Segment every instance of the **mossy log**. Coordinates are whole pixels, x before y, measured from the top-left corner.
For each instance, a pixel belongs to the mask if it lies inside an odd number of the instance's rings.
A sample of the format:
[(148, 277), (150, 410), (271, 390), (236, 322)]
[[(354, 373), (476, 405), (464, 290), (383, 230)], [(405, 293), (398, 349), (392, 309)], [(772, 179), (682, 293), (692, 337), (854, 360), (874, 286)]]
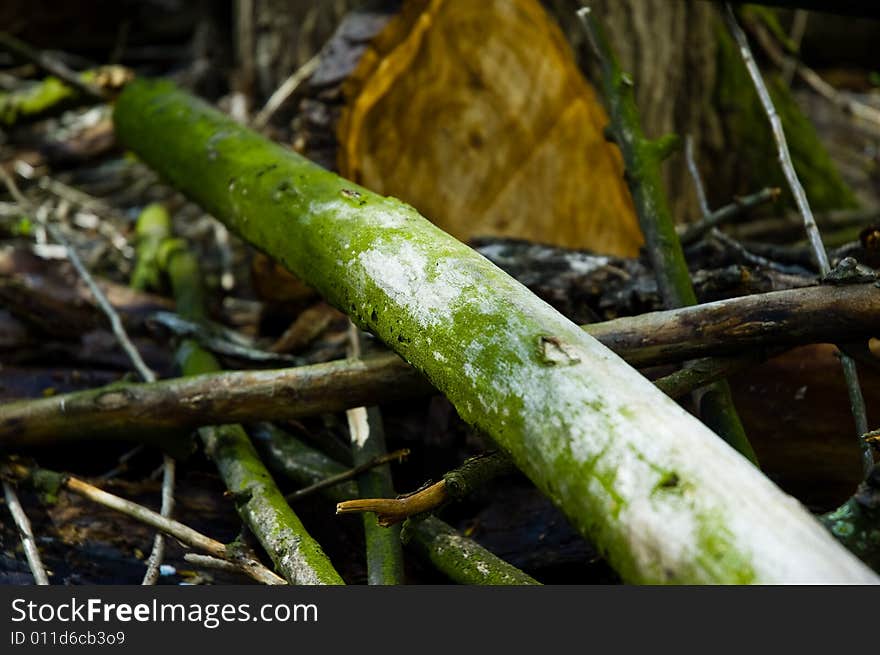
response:
[[(409, 546), (454, 582), (471, 585), (532, 585), (539, 584), (535, 579), (501, 559), (471, 539), (462, 535), (451, 526), (434, 516), (427, 515), (406, 523), (404, 539)], [(260, 424), (250, 430), (256, 445), (269, 465), (279, 473), (302, 485), (310, 485), (345, 471), (346, 467), (291, 435), (268, 424)], [(348, 500), (358, 496), (357, 486), (352, 480), (321, 490), (324, 496), (336, 502)]]
[(48, 77), (39, 83), (22, 90), (14, 92), (0, 92), (0, 124), (7, 127), (29, 120), (34, 120), (44, 117), (52, 112), (59, 112), (74, 105), (82, 99), (79, 92), (55, 77)]
[[(207, 454), (215, 463), (221, 476), (235, 503), (237, 512), (272, 560), (278, 572), (291, 584), (324, 585), (340, 585), (345, 583), (317, 541), (311, 536), (289, 505), (261, 460), (244, 428), (236, 423), (218, 426), (201, 428), (199, 434)], [(197, 259), (181, 241), (170, 239), (160, 245), (158, 259), (171, 284), (179, 313), (188, 318), (197, 320), (205, 317), (204, 293)], [(176, 352), (183, 375), (193, 375), (220, 370), (221, 366), (214, 356), (190, 340), (184, 340)]]
[[(20, 90), (0, 93), (0, 125), (7, 128), (24, 123), (42, 119), (83, 104), (98, 102), (101, 97), (92, 97), (55, 76), (49, 76), (38, 82)], [(79, 74), (78, 79), (85, 85), (93, 86), (97, 90), (113, 91), (132, 78), (129, 70), (118, 66), (109, 66), (101, 68), (85, 71)]]
[[(30, 449), (62, 441), (82, 438), (127, 439), (173, 448), (181, 430), (207, 425), (293, 419), (428, 395), (436, 391), (427, 380), (398, 357), (386, 354), (358, 360), (344, 360), (293, 368), (253, 371), (227, 371), (147, 383), (115, 383), (107, 387), (0, 404), (0, 450)], [(844, 342), (864, 340), (873, 335), (880, 306), (880, 291), (871, 282), (835, 287), (827, 285), (758, 294), (587, 325), (582, 328), (633, 366), (651, 366), (710, 356), (733, 355), (755, 361), (768, 349), (835, 340)], [(654, 382), (668, 395), (675, 399), (731, 370), (716, 358)]]
[[(167, 450), (179, 448), (180, 431), (205, 425), (293, 419), (429, 395), (436, 391), (425, 378), (395, 355), (383, 354), (359, 360), (344, 360), (300, 367), (255, 371), (228, 371), (143, 383), (115, 383), (102, 388), (0, 404), (0, 450), (32, 449), (71, 439), (124, 439), (159, 445)], [(863, 341), (873, 335), (880, 304), (880, 291), (871, 282), (836, 287), (825, 285), (758, 294), (587, 325), (582, 328), (633, 366), (650, 366), (715, 356), (655, 382), (669, 397), (677, 398), (732, 371), (730, 361), (722, 362), (717, 355), (747, 357), (732, 369), (744, 368), (770, 350), (808, 343)]]
[(278, 260), (410, 362), (449, 398), (463, 418), (490, 436), (603, 552), (625, 580), (638, 583), (707, 583), (876, 582), (878, 577), (834, 540), (806, 510), (771, 483), (758, 470), (613, 353), (470, 248), (452, 238), (399, 200), (381, 197), (320, 168), (300, 156), (239, 125), (206, 104), (164, 82), (141, 80), (129, 84), (116, 103), (115, 118), (118, 137), (145, 161), (237, 233)]

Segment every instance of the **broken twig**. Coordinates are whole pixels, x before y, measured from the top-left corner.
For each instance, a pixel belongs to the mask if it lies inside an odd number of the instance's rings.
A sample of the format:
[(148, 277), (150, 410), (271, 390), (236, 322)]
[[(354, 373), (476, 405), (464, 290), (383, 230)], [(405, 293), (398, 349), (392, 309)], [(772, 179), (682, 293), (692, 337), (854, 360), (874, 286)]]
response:
[[(778, 159), (791, 191), (804, 222), (804, 226), (814, 259), (818, 265), (820, 274), (824, 277), (831, 269), (828, 256), (804, 189), (793, 166), (782, 124), (752, 53), (746, 36), (743, 32), (729, 3), (726, 3), (724, 13), (725, 21), (738, 46), (740, 54), (751, 78), (769, 122), (777, 149)], [(868, 431), (866, 411), (855, 362), (849, 355), (842, 353), (840, 357), (858, 437)], [(874, 463), (873, 454), (863, 440), (859, 437), (859, 445), (863, 470), (866, 476), (873, 469)]]
[(6, 480), (2, 480), (2, 484), (6, 503), (20, 536), (23, 550), (30, 569), (37, 585), (49, 585), (49, 579), (37, 548), (30, 522), (19, 500), (16, 492), (12, 484)]

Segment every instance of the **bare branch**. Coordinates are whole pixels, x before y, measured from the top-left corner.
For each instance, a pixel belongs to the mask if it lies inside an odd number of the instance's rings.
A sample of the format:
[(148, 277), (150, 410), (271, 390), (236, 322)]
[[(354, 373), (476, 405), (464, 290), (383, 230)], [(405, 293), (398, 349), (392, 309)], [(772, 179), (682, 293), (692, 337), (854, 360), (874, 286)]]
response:
[(2, 482), (6, 503), (20, 536), (24, 552), (30, 569), (37, 585), (49, 585), (48, 576), (41, 560), (35, 541), (30, 522), (21, 505), (13, 485), (4, 479)]

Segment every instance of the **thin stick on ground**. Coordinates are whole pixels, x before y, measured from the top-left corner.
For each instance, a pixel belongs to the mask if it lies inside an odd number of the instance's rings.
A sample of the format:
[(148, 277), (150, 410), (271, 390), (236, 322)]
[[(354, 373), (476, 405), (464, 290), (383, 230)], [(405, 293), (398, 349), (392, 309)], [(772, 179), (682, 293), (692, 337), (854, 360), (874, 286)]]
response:
[[(601, 68), (603, 88), (609, 116), (608, 132), (620, 149), (627, 174), (627, 180), (647, 246), (653, 271), (664, 305), (669, 308), (695, 305), (697, 301), (690, 275), (662, 181), (661, 164), (677, 146), (677, 137), (670, 135), (653, 140), (644, 135), (630, 76), (623, 72), (602, 27), (586, 6), (576, 11)], [(728, 384), (722, 379), (710, 386), (723, 412), (701, 411), (701, 417), (718, 435), (757, 466), (757, 458), (736, 411)]]
[(701, 218), (705, 220), (709, 217), (711, 213), (702, 179), (696, 164), (696, 158), (694, 154), (693, 141), (692, 135), (688, 134), (685, 139), (685, 144), (686, 164), (693, 182), (694, 187), (701, 213)]
[(745, 35), (739, 25), (730, 5), (726, 3), (724, 16), (729, 29), (737, 44), (741, 56), (760, 99), (761, 104), (768, 119), (777, 149), (777, 157), (798, 209), (803, 219), (806, 232), (815, 260), (822, 276), (830, 270), (830, 263), (804, 189), (794, 169), (783, 126), (753, 55)]
[[(244, 428), (238, 424), (227, 424), (216, 427), (203, 427), (198, 431), (206, 453), (214, 462), (226, 486), (236, 499), (236, 511), (274, 562), (279, 572), (292, 584), (345, 584), (317, 542), (311, 536), (288, 504), (261, 460)], [(205, 291), (201, 283), (202, 277), (198, 261), (182, 240), (170, 239), (163, 243), (159, 257), (172, 288), (178, 311), (185, 319), (196, 321), (204, 320), (206, 313)], [(187, 376), (220, 370), (220, 362), (192, 340), (184, 340), (177, 349), (177, 357), (183, 374)]]
[(304, 81), (310, 77), (317, 69), (320, 59), (320, 55), (315, 55), (288, 77), (271, 95), (264, 106), (255, 117), (252, 122), (254, 129), (263, 130), (275, 114), (297, 90)]
[[(372, 585), (400, 585), (404, 580), (402, 547), (399, 528), (383, 529), (389, 526), (384, 524), (376, 517), (364, 514), (363, 523), (365, 536), (368, 583)], [(367, 464), (386, 453), (384, 426), (380, 409), (376, 405), (356, 407), (346, 411), (349, 428), (352, 458), (356, 465)], [(359, 496), (388, 497), (395, 495), (389, 464), (378, 467), (371, 467), (356, 478)], [(365, 339), (354, 323), (349, 322), (349, 356), (356, 360), (361, 358)]]
[[(164, 454), (162, 467), (163, 475), (161, 490), (161, 503), (160, 512), (163, 517), (171, 517), (174, 506), (174, 492), (176, 472), (176, 463), (173, 457)], [(163, 536), (157, 533), (154, 538), (153, 547), (147, 561), (147, 568), (142, 583), (144, 585), (152, 585), (156, 583), (160, 574), (161, 565), (165, 554), (165, 545)]]
[(702, 235), (723, 223), (757, 206), (776, 200), (781, 193), (779, 189), (774, 187), (767, 187), (753, 194), (736, 199), (732, 202), (707, 215), (702, 219), (681, 228), (678, 235), (683, 246), (697, 241)]
[(476, 489), (483, 486), (497, 477), (517, 470), (511, 459), (505, 453), (495, 451), (470, 458), (459, 467), (446, 473), (441, 481), (431, 484), (427, 484), (415, 492), (394, 498), (364, 498), (344, 501), (337, 504), (336, 513), (341, 514), (364, 512), (372, 512), (376, 514), (379, 525), (390, 526), (415, 516), (435, 511), (447, 503), (468, 496)]
[(185, 545), (208, 554), (216, 558), (227, 560), (237, 566), (239, 570), (263, 584), (287, 584), (284, 580), (249, 555), (235, 552), (226, 545), (203, 534), (185, 525), (138, 504), (105, 491), (73, 476), (67, 476), (43, 469), (39, 471), (40, 476), (36, 476), (37, 471), (18, 463), (9, 463), (6, 467), (9, 473), (19, 479), (28, 479), (42, 490), (55, 492), (58, 488), (63, 488), (77, 495), (114, 510), (173, 537)]
[[(229, 572), (241, 572), (241, 568), (235, 564), (227, 560), (219, 559), (209, 555), (204, 555), (193, 553), (188, 553), (184, 555), (184, 560), (189, 563), (202, 568), (214, 569)], [(278, 583), (279, 584), (286, 584), (286, 581)]]
[[(533, 585), (539, 583), (528, 575), (493, 554), (472, 540), (460, 534), (447, 524), (432, 515), (407, 522), (401, 533), (402, 541), (455, 582), (462, 584), (487, 585)], [(292, 436), (279, 430), (272, 425), (264, 423), (254, 427), (253, 434), (264, 455), (276, 471), (300, 484), (309, 484), (345, 471), (344, 466)], [(323, 489), (323, 495), (337, 502), (357, 497), (357, 487), (352, 481)]]
[[(83, 281), (89, 289), (100, 308), (110, 322), (111, 329), (117, 341), (142, 379), (148, 383), (156, 382), (157, 376), (147, 365), (129, 337), (119, 316), (82, 261), (76, 250), (56, 225), (41, 218), (40, 212), (35, 212), (32, 204), (18, 188), (13, 177), (0, 166), (0, 174), (10, 193), (23, 209), (34, 216), (56, 242), (63, 246), (70, 261)], [(170, 517), (173, 511), (175, 475), (175, 463), (172, 457), (163, 455), (162, 516)], [(143, 581), (143, 585), (153, 585), (158, 579), (161, 565), (164, 555), (164, 540), (161, 534), (157, 534), (147, 564), (147, 568)]]
[(128, 336), (118, 314), (83, 263), (76, 250), (57, 226), (46, 220), (42, 220), (32, 203), (20, 190), (11, 175), (4, 169), (0, 167), (0, 175), (14, 199), (21, 205), (22, 209), (36, 218), (47, 231), (54, 240), (64, 247), (69, 259), (80, 277), (89, 289), (100, 308), (107, 317), (114, 335), (140, 376), (147, 382), (155, 382), (157, 378), (154, 373), (146, 364)]
[[(136, 383), (0, 404), (0, 447), (7, 450), (80, 439), (127, 439), (161, 445), (169, 451), (181, 442), (188, 430), (205, 425), (296, 419), (323, 413), (341, 412), (350, 407), (398, 401), (437, 393), (427, 379), (394, 354), (384, 354), (357, 361), (345, 360), (286, 369), (210, 373), (161, 381), (151, 384)], [(635, 366), (650, 366), (712, 356), (755, 354), (770, 348), (784, 348), (809, 343), (864, 341), (873, 334), (880, 307), (880, 290), (871, 283), (836, 286), (824, 285), (739, 297), (697, 306), (626, 317), (586, 326), (588, 332)], [(674, 383), (662, 389), (672, 397), (692, 388)]]
[[(793, 13), (792, 24), (788, 37), (789, 41), (794, 48), (793, 52), (799, 52), (803, 37), (805, 33), (809, 16), (809, 11), (805, 9), (795, 9)], [(794, 73), (795, 64), (782, 66), (782, 76), (786, 86), (791, 86)]]
[(683, 227), (679, 232), (679, 238), (682, 245), (692, 243), (711, 230), (714, 234), (718, 234), (717, 226), (754, 207), (777, 199), (780, 194), (779, 188), (765, 188), (754, 194), (740, 198), (736, 198), (734, 202), (714, 211), (710, 209), (702, 179), (696, 164), (692, 135), (687, 135), (685, 139), (685, 151), (687, 167), (694, 184), (694, 188), (702, 216), (700, 220)]
[[(776, 143), (778, 160), (785, 176), (802, 218), (813, 255), (822, 277), (830, 271), (830, 265), (827, 253), (803, 187), (793, 166), (781, 120), (776, 110), (762, 76), (753, 56), (746, 36), (740, 27), (730, 4), (725, 2), (724, 16), (729, 30), (733, 36), (768, 119)], [(857, 432), (863, 470), (866, 476), (872, 471), (874, 464), (873, 455), (870, 448), (861, 437), (867, 430), (867, 420), (865, 406), (855, 363), (849, 355), (842, 352), (840, 356)]]
[[(41, 174), (37, 180), (38, 187), (60, 199), (65, 200), (86, 211), (113, 220), (100, 220), (95, 227), (119, 253), (123, 258), (128, 259), (134, 255), (125, 235), (117, 228), (116, 224), (127, 224), (128, 219), (119, 212), (102, 200), (53, 178), (45, 174)], [(33, 175), (33, 170), (29, 170), (24, 166), (15, 165), (15, 170), (23, 177), (31, 179)], [(31, 175), (24, 175), (27, 171)]]
[(362, 473), (394, 461), (400, 462), (410, 454), (410, 449), (404, 448), (383, 455), (377, 456), (368, 461), (303, 488), (297, 490), (285, 496), (288, 502), (298, 501), (315, 493), (353, 479)]
[[(68, 477), (63, 484), (65, 488), (76, 494), (124, 514), (169, 535), (189, 546), (205, 552), (216, 558), (228, 559), (228, 549), (226, 545), (203, 534), (177, 521), (164, 516), (147, 508), (100, 489), (74, 477)], [(240, 569), (259, 582), (275, 585), (287, 583), (282, 578), (254, 560), (243, 558), (237, 563)]]
[[(870, 124), (875, 132), (880, 126), (880, 110), (841, 93), (825, 80), (814, 70), (795, 57), (786, 53), (766, 27), (755, 19), (747, 22), (747, 28), (758, 42), (765, 53), (774, 64), (782, 69), (786, 81), (790, 83), (790, 74), (795, 74), (808, 86), (821, 97), (845, 113)], [(807, 13), (799, 9), (797, 13)]]
[(5, 499), (14, 523), (19, 533), (24, 553), (36, 585), (50, 585), (46, 570), (42, 563), (35, 541), (30, 522), (19, 500), (13, 485), (4, 479), (2, 482)]
[(85, 95), (96, 100), (105, 101), (110, 99), (110, 95), (102, 89), (84, 81), (73, 71), (57, 59), (44, 52), (36, 50), (27, 44), (5, 32), (0, 32), (0, 48), (18, 57), (31, 62), (49, 74), (53, 75)]
[(783, 349), (773, 349), (754, 352), (733, 357), (725, 357), (703, 358), (690, 361), (686, 367), (653, 381), (659, 389), (672, 398), (680, 398), (700, 388), (723, 379), (760, 363), (772, 355), (782, 353)]
[(441, 480), (411, 494), (395, 498), (362, 498), (343, 501), (337, 504), (336, 515), (355, 513), (375, 513), (378, 525), (385, 527), (393, 526), (411, 517), (434, 511), (448, 500), (445, 481)]

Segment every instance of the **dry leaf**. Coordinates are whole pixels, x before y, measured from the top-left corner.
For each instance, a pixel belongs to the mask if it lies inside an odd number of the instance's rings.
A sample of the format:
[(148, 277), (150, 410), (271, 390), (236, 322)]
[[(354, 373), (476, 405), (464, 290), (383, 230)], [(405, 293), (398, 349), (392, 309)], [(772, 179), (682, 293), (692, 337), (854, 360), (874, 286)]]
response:
[(583, 78), (561, 31), (536, 0), (411, 0), (373, 41), (344, 87), (348, 101), (339, 124), (339, 169), (343, 175), (383, 194), (400, 197), (460, 240), (482, 235), (508, 236), (626, 256), (635, 255), (643, 241), (625, 181), (619, 151), (602, 136), (608, 119), (592, 88)]

